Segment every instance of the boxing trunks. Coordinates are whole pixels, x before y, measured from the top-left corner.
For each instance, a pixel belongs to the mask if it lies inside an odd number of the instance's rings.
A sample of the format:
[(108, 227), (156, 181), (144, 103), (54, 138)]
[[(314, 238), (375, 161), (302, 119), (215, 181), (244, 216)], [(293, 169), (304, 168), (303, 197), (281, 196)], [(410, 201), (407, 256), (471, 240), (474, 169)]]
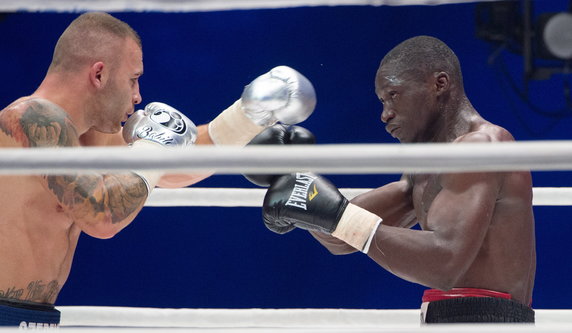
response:
[(454, 288), (447, 291), (442, 291), (434, 289), (430, 289), (425, 291), (423, 296), (421, 310), (421, 320), (422, 324), (440, 323), (535, 323), (534, 311), (530, 307), (513, 300), (510, 294), (490, 290), (470, 288)]
[(0, 299), (0, 326), (17, 326), (24, 329), (35, 328), (41, 329), (52, 328), (57, 328), (60, 322), (60, 311), (56, 310), (53, 305), (27, 302), (23, 302), (15, 300), (10, 300)]

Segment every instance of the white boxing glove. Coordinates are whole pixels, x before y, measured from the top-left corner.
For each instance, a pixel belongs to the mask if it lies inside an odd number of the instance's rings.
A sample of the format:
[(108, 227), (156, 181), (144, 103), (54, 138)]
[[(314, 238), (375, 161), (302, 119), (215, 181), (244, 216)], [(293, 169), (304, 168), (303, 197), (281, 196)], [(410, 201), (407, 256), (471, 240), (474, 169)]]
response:
[(144, 110), (139, 110), (132, 114), (126, 122), (123, 128), (123, 138), (128, 143), (132, 143), (140, 139), (144, 139), (167, 146), (185, 146), (194, 144), (197, 138), (197, 128), (195, 124), (181, 112), (166, 104), (158, 102), (154, 102), (147, 105)]
[(265, 128), (279, 122), (290, 125), (299, 123), (307, 119), (315, 109), (316, 103), (315, 91), (310, 81), (296, 70), (286, 66), (279, 66), (274, 68), (269, 72), (258, 77), (245, 87), (240, 99), (209, 123), (209, 135), (215, 144), (245, 145)]
[[(193, 145), (197, 138), (197, 128), (194, 123), (183, 114), (169, 105), (158, 102), (154, 102), (147, 105), (143, 110), (139, 110), (132, 114), (125, 123), (122, 134), (125, 141), (131, 145), (134, 149), (160, 149), (166, 147), (188, 146)], [(136, 170), (132, 171), (139, 176), (145, 183), (149, 195), (165, 172), (150, 170)]]

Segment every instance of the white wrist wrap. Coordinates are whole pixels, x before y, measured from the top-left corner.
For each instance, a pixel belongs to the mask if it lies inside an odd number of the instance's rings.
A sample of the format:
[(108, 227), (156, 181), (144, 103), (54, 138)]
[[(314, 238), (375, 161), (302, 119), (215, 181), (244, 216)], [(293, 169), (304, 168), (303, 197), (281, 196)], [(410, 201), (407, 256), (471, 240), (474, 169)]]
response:
[(362, 208), (350, 203), (346, 208), (335, 230), (332, 235), (364, 253), (368, 252), (375, 233), (379, 225), (383, 221), (380, 217)]
[[(155, 187), (164, 173), (163, 171), (145, 170), (133, 170), (132, 172), (139, 176), (145, 183), (147, 187), (148, 193), (148, 197), (151, 193), (151, 192)], [(165, 149), (164, 145), (148, 140), (141, 139), (132, 143), (131, 146), (135, 149)]]
[(209, 123), (208, 130), (210, 137), (216, 145), (235, 145), (244, 146), (254, 138), (258, 134), (263, 131), (266, 127), (257, 125), (249, 118), (246, 115), (242, 109), (242, 104), (240, 99), (225, 110)]

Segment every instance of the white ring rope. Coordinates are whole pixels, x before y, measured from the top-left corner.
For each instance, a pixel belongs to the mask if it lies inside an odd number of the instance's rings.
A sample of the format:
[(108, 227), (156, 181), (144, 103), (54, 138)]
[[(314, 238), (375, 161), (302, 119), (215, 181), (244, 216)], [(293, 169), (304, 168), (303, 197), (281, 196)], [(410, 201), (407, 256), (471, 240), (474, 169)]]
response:
[(96, 10), (103, 11), (148, 11), (171, 12), (191, 12), (267, 8), (280, 8), (314, 6), (367, 5), (375, 6), (388, 5), (396, 6), (403, 5), (431, 5), (485, 1), (488, 0), (185, 0), (68, 0), (19, 0), (17, 1), (0, 1), (0, 11), (4, 12), (25, 11), (62, 11), (71, 12)]
[[(213, 207), (261, 207), (266, 190), (262, 188), (251, 189), (243, 188), (213, 188), (189, 187), (191, 188), (169, 189), (157, 188), (151, 194), (145, 205), (153, 207), (175, 207), (190, 206)], [(572, 205), (572, 188), (562, 187), (538, 187), (533, 189), (533, 205), (538, 206), (567, 206)], [(346, 198), (351, 199), (360, 194), (370, 190), (369, 188), (341, 188), (340, 191)]]
[[(319, 328), (326, 329), (345, 328), (362, 329), (373, 328), (386, 332), (387, 328), (411, 329), (420, 328), (419, 310), (414, 309), (400, 310), (325, 309), (174, 309), (119, 307), (67, 306), (56, 307), (61, 311), (61, 326), (80, 327), (84, 326), (131, 327), (161, 327), (224, 328)], [(542, 328), (567, 327), (569, 331), (572, 324), (572, 310), (541, 310), (536, 310), (536, 328)], [(427, 330), (430, 326), (424, 326), (423, 331)]]
[(34, 174), (73, 173), (78, 171), (114, 171), (135, 169), (146, 170), (162, 170), (170, 172), (197, 172), (201, 173), (213, 171), (220, 174), (261, 173), (284, 173), (304, 170), (321, 173), (358, 174), (415, 172), (420, 173), (527, 170), (548, 171), (572, 169), (572, 141), (529, 141), (523, 142), (470, 143), (447, 144), (443, 143), (425, 144), (376, 144), (257, 146), (249, 146), (241, 148), (226, 146), (196, 146), (184, 149), (131, 149), (127, 147), (50, 148), (4, 149), (0, 153), (0, 174)]

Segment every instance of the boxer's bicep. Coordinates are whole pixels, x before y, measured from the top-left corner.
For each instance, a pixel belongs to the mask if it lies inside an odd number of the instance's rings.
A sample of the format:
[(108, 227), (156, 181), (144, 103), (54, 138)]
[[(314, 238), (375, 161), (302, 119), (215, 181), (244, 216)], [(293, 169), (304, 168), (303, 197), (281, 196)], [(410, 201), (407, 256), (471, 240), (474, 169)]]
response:
[(104, 238), (111, 237), (129, 223), (141, 209), (147, 197), (147, 188), (141, 178), (131, 173), (123, 174), (84, 174), (62, 175), (51, 175), (45, 176), (46, 187), (54, 195), (65, 210), (84, 231), (92, 236)]
[[(140, 177), (128, 172), (121, 174), (102, 174), (90, 172), (85, 173), (42, 175), (38, 177), (41, 183), (56, 200), (65, 212), (86, 232), (96, 237), (110, 237), (130, 222), (143, 205), (147, 197), (147, 189)], [(2, 130), (10, 135), (24, 147), (34, 148), (39, 147), (76, 147), (80, 145), (77, 131), (67, 113), (57, 105), (45, 100), (31, 100), (24, 103), (1, 122)]]
[(485, 173), (463, 173), (442, 175), (441, 180), (442, 189), (433, 201), (427, 215), (427, 220), (424, 227), (430, 234), (425, 252), (435, 264), (446, 278), (450, 286), (456, 284), (459, 278), (465, 274), (482, 249), (484, 241), (494, 216), (499, 191), (501, 187), (502, 177), (499, 173), (489, 172)]

